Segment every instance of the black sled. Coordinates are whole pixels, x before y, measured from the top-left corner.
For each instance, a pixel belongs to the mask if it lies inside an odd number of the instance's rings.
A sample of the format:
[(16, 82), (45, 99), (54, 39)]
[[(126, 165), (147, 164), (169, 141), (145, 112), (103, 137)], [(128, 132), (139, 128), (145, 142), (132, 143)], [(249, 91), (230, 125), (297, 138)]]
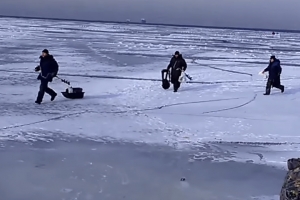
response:
[(170, 88), (170, 75), (169, 70), (165, 69), (164, 69), (161, 71), (162, 75), (162, 88), (166, 90)]
[(82, 99), (84, 97), (84, 93), (82, 88), (73, 88), (69, 87), (71, 88), (67, 88), (65, 92), (62, 92), (62, 94), (65, 98), (72, 99)]
[(82, 88), (76, 87), (78, 88), (73, 88), (70, 86), (70, 82), (64, 79), (60, 78), (56, 76), (59, 79), (64, 83), (68, 85), (69, 87), (64, 91), (66, 92), (61, 92), (64, 97), (70, 99), (82, 99), (84, 97), (84, 93)]

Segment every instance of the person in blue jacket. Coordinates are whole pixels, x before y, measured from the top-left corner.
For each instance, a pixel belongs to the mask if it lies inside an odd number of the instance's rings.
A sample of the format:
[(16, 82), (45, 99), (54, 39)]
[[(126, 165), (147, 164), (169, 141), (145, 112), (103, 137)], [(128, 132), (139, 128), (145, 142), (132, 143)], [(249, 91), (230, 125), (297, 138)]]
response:
[(271, 89), (271, 87), (274, 87), (280, 89), (283, 94), (284, 90), (284, 85), (281, 85), (280, 74), (281, 76), (282, 69), (280, 64), (280, 60), (278, 59), (273, 55), (270, 57), (270, 61), (268, 67), (265, 69), (264, 69), (262, 73), (269, 72), (269, 74), (266, 86), (266, 93), (265, 91), (264, 95), (270, 95)]
[(52, 55), (50, 55), (48, 50), (46, 49), (45, 48), (42, 52), (42, 54), (40, 57), (40, 65), (38, 65), (35, 69), (36, 72), (40, 71), (40, 73), (37, 78), (37, 79), (41, 81), (40, 86), (40, 88), (35, 103), (40, 104), (41, 104), (42, 101), (45, 93), (49, 94), (51, 97), (51, 101), (53, 101), (57, 95), (57, 93), (55, 91), (48, 87), (48, 83), (51, 82), (52, 82), (53, 78), (57, 75), (59, 67), (58, 63), (57, 62)]

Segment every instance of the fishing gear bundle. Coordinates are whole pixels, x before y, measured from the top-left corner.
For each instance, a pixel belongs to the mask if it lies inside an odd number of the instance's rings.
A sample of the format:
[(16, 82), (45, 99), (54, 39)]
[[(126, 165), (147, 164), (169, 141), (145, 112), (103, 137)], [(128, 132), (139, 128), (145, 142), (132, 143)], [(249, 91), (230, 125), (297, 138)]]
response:
[(183, 71), (182, 69), (181, 74), (178, 80), (181, 84), (181, 82), (186, 82), (186, 78), (189, 78), (187, 79), (192, 80), (192, 77), (187, 74), (186, 74), (184, 70)]
[[(164, 69), (161, 71), (162, 79), (162, 88), (166, 90), (170, 88), (170, 84), (171, 76), (170, 71), (168, 69)], [(181, 75), (178, 80), (180, 82), (185, 82), (187, 77), (190, 80), (192, 80), (192, 77), (189, 75), (185, 73), (186, 72), (182, 70)]]
[(185, 76), (190, 80), (192, 80), (192, 77), (186, 73), (184, 71)]
[(161, 72), (162, 76), (162, 88), (166, 90), (170, 88), (170, 74), (169, 70), (165, 69), (164, 68)]

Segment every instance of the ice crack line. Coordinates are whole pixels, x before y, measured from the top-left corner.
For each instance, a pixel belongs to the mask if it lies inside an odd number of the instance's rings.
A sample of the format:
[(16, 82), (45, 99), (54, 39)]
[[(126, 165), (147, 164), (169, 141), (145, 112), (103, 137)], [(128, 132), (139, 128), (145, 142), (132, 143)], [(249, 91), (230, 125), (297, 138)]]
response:
[(188, 102), (183, 102), (179, 103), (169, 104), (164, 105), (150, 108), (138, 109), (127, 110), (121, 111), (115, 111), (99, 112), (92, 110), (87, 110), (79, 112), (71, 113), (47, 119), (37, 121), (23, 124), (9, 126), (1, 128), (0, 129), (1, 130), (5, 130), (10, 129), (23, 127), (33, 125), (51, 121), (60, 119), (76, 115), (79, 115), (87, 113), (107, 114), (120, 114), (132, 112), (141, 112), (145, 111), (158, 110), (168, 107), (182, 105), (194, 104), (201, 103), (213, 102), (224, 101), (232, 100), (241, 99), (241, 97), (238, 97), (234, 98), (227, 98), (221, 99), (207, 100)]
[[(59, 75), (64, 76), (91, 78), (99, 78), (108, 79), (127, 80), (146, 81), (160, 82), (163, 80), (159, 79), (149, 78), (131, 77), (116, 76), (102, 75), (89, 75), (77, 74), (59, 73)], [(230, 80), (232, 81), (187, 81), (186, 83), (208, 84), (215, 84), (232, 83), (241, 83), (250, 82), (248, 81)], [(0, 71), (4, 72), (13, 73), (20, 73), (29, 74), (33, 74), (34, 72), (27, 71), (23, 71), (11, 70), (0, 69)]]
[(257, 95), (256, 93), (253, 97), (253, 98), (248, 101), (244, 103), (233, 107), (221, 109), (212, 111), (203, 112), (202, 114), (206, 114), (211, 113), (224, 111), (231, 110), (235, 109), (240, 108), (249, 104), (255, 100), (257, 96)]
[(22, 127), (32, 125), (41, 123), (46, 122), (47, 122), (60, 119), (75, 115), (78, 115), (89, 112), (87, 109), (86, 111), (84, 111), (73, 113), (62, 115), (56, 117), (45, 119), (46, 120), (41, 120), (33, 122), (22, 124), (10, 126), (5, 127), (1, 128), (0, 129), (1, 130), (5, 130), (9, 129)]
[(238, 141), (208, 141), (208, 143), (215, 144), (228, 144), (245, 145), (270, 145), (268, 146), (275, 145), (289, 145), (298, 144), (296, 145), (300, 144), (299, 142), (254, 142)]
[(237, 71), (233, 70), (229, 70), (221, 68), (211, 66), (207, 65), (202, 65), (198, 63), (194, 60), (192, 60), (191, 63), (192, 63), (206, 67), (217, 70), (228, 72), (238, 74), (251, 76), (252, 78), (253, 74), (244, 72)]
[(221, 101), (236, 100), (241, 98), (242, 97), (238, 97), (234, 98), (226, 98), (222, 99), (208, 100), (197, 101), (191, 102), (185, 102), (179, 103), (169, 104), (161, 106), (154, 108), (151, 109), (160, 109), (168, 107), (176, 106), (181, 105), (196, 104), (200, 103), (215, 102)]

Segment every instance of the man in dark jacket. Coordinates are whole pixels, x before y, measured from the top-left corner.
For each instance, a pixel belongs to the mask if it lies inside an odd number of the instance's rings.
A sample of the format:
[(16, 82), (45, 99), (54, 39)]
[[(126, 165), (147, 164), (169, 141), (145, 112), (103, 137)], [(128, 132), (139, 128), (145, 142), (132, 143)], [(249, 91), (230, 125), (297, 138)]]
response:
[(269, 75), (266, 86), (266, 93), (265, 91), (264, 95), (270, 95), (271, 89), (271, 87), (274, 87), (280, 89), (283, 94), (284, 90), (284, 86), (280, 84), (282, 83), (281, 82), (280, 77), (282, 70), (280, 63), (280, 60), (278, 59), (273, 55), (270, 58), (270, 62), (268, 66), (262, 73), (267, 72), (269, 72)]
[(180, 51), (176, 51), (172, 58), (171, 59), (169, 64), (167, 68), (167, 70), (170, 70), (171, 68), (171, 83), (173, 84), (174, 92), (177, 92), (181, 84), (179, 81), (179, 77), (181, 76), (182, 70), (185, 71), (187, 67), (186, 61), (185, 60), (179, 52)]
[(42, 102), (45, 92), (51, 96), (51, 101), (53, 101), (57, 95), (57, 93), (55, 91), (48, 87), (48, 83), (51, 82), (52, 82), (53, 78), (57, 75), (59, 67), (58, 64), (52, 55), (50, 55), (48, 50), (46, 49), (45, 48), (42, 52), (42, 54), (40, 57), (40, 65), (35, 68), (35, 71), (40, 71), (40, 73), (37, 79), (41, 81), (40, 85), (40, 89), (38, 93), (37, 99), (36, 99), (35, 103), (40, 104)]

